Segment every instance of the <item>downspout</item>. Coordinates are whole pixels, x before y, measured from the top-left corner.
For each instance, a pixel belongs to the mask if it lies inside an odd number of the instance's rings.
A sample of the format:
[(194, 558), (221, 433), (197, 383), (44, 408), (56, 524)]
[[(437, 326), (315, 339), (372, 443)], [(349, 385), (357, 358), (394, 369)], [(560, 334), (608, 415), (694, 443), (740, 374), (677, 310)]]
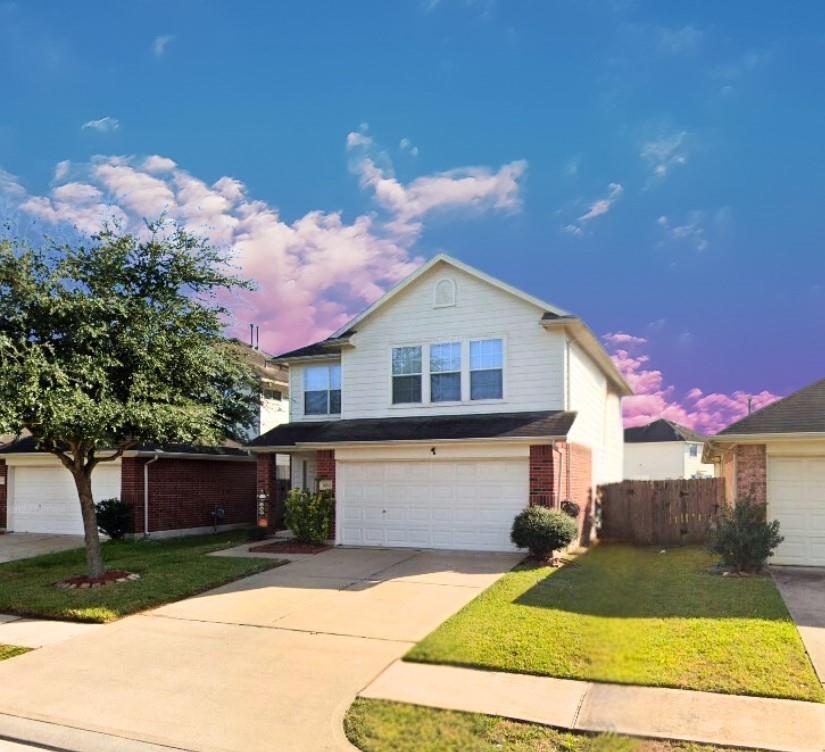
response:
[(144, 464), (144, 531), (143, 535), (144, 539), (149, 539), (149, 474), (148, 469), (149, 465), (155, 462), (159, 459), (159, 455), (157, 454)]
[(559, 509), (561, 500), (562, 476), (561, 470), (562, 468), (562, 462), (563, 450), (557, 447), (557, 443), (554, 439), (552, 442), (552, 449), (558, 456), (558, 463), (554, 463), (554, 467), (558, 468), (557, 494), (555, 502), (552, 506)]

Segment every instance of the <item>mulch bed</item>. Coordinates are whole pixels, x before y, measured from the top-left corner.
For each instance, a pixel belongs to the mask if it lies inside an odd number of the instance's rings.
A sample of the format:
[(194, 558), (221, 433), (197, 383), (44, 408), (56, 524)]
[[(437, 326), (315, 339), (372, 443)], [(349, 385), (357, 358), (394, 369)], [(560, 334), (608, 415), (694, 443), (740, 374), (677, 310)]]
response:
[(332, 546), (323, 544), (321, 545), (305, 544), (286, 540), (288, 541), (278, 541), (250, 547), (249, 552), (266, 553), (271, 553), (275, 554), (279, 553), (292, 554), (316, 554), (330, 549)]
[(67, 578), (56, 583), (56, 587), (63, 589), (86, 589), (97, 588), (111, 584), (139, 580), (141, 575), (120, 570), (112, 570), (106, 572), (103, 577), (97, 578), (92, 578), (85, 576), (78, 576)]

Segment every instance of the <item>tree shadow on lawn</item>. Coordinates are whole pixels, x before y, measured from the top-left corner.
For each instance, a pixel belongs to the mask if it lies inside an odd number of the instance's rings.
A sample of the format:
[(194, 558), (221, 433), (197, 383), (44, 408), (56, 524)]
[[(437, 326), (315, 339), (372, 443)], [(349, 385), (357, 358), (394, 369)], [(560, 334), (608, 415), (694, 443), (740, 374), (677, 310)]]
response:
[(622, 618), (749, 619), (788, 621), (790, 617), (780, 594), (769, 576), (727, 577), (709, 573), (715, 559), (705, 550), (696, 546), (668, 549), (664, 554), (657, 548), (602, 544), (557, 570), (548, 569), (546, 574), (512, 600), (513, 604), (593, 616)]

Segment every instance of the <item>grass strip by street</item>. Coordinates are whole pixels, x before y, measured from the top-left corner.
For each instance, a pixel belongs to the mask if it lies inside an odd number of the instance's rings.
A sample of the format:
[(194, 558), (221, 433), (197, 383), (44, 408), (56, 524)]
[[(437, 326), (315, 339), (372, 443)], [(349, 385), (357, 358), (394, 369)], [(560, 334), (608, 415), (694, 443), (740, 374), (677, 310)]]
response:
[(714, 559), (700, 547), (674, 548), (660, 554), (659, 549), (602, 544), (558, 570), (545, 567), (521, 566), (505, 576), (411, 650), (405, 660), (604, 682), (668, 687), (822, 702), (825, 697), (795, 626), (770, 576), (724, 577), (708, 573)]
[(546, 726), (486, 715), (428, 708), (379, 700), (357, 699), (350, 708), (345, 719), (345, 732), (351, 743), (364, 752), (733, 752), (720, 747), (659, 740), (647, 740), (609, 735), (595, 735), (557, 730)]
[(215, 557), (206, 554), (242, 543), (250, 539), (246, 530), (212, 535), (184, 537), (167, 539), (108, 542), (103, 545), (103, 556), (107, 568), (139, 573), (142, 577), (138, 581), (113, 584), (94, 589), (76, 590), (62, 590), (55, 587), (56, 582), (85, 572), (84, 550), (80, 549), (44, 555), (0, 565), (0, 612), (24, 616), (100, 623), (114, 620), (123, 616), (196, 594), (232, 581), (285, 563), (274, 559)]
[(30, 651), (27, 648), (9, 645), (0, 644), (0, 661), (12, 658)]

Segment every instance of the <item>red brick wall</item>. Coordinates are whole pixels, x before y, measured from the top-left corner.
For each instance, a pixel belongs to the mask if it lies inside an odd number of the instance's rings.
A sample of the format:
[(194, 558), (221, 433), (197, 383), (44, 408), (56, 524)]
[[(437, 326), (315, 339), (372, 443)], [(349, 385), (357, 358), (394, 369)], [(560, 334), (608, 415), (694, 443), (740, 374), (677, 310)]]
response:
[(762, 444), (737, 445), (735, 458), (736, 476), (735, 490), (736, 498), (732, 501), (747, 499), (764, 504), (767, 500), (767, 460), (766, 445)]
[(590, 448), (579, 444), (565, 444), (566, 465), (565, 480), (563, 485), (564, 497), (578, 504), (580, 511), (578, 521), (580, 536), (580, 542), (585, 543), (593, 537), (592, 522), (592, 511), (594, 498), (594, 493), (592, 473), (592, 453)]
[(586, 542), (592, 538), (592, 512), (594, 496), (592, 473), (592, 454), (589, 448), (581, 445), (558, 442), (554, 448), (551, 444), (535, 445), (530, 446), (530, 463), (529, 467), (530, 487), (530, 495), (529, 502), (531, 506), (539, 505), (557, 508), (563, 500), (570, 500), (579, 505), (580, 511), (578, 521), (581, 541)]
[(554, 467), (554, 452), (551, 443), (541, 445), (531, 445), (529, 449), (529, 506), (554, 506), (554, 494), (556, 486)]
[[(318, 450), (316, 453), (316, 480), (332, 480), (332, 492), (334, 497), (336, 485), (336, 467), (334, 450)], [(335, 537), (335, 514), (333, 509), (333, 515), (330, 536), (333, 540)]]
[(8, 469), (4, 460), (0, 460), (0, 530), (4, 530), (7, 525), (7, 505), (8, 483)]
[[(256, 464), (248, 461), (214, 460), (175, 458), (161, 458), (149, 466), (149, 532), (155, 532), (211, 526), (213, 522), (211, 514), (217, 505), (223, 507), (225, 515), (220, 524), (254, 523), (256, 519)], [(144, 516), (143, 469), (147, 458), (123, 458), (121, 492), (123, 498), (134, 505), (135, 519), (135, 532), (142, 533)]]

